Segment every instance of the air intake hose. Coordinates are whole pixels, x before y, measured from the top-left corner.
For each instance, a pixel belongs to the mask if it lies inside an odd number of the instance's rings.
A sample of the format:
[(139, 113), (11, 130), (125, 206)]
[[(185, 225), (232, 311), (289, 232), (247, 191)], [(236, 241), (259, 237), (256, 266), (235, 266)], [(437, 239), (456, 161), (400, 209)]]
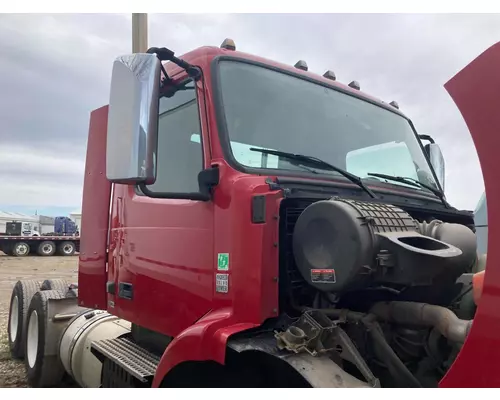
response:
[(370, 312), (377, 316), (378, 318), (388, 322), (394, 322), (403, 324), (423, 326), (436, 328), (442, 335), (453, 342), (462, 343), (464, 342), (470, 330), (472, 324), (472, 320), (468, 321), (460, 319), (449, 309), (439, 306), (422, 303), (393, 301), (395, 302), (383, 302), (375, 304)]

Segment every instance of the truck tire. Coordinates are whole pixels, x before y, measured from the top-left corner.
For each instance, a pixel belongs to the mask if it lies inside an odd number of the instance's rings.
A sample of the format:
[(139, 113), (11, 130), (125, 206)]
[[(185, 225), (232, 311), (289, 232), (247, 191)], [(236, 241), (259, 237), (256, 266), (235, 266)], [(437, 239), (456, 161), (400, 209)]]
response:
[(64, 295), (65, 295), (69, 287), (69, 285), (66, 280), (62, 279), (47, 279), (42, 282), (40, 289), (41, 291), (52, 290), (56, 290), (60, 292)]
[(58, 253), (63, 256), (73, 256), (76, 250), (76, 246), (74, 242), (70, 241), (64, 241), (58, 245)]
[(52, 256), (55, 254), (56, 250), (56, 244), (52, 241), (43, 241), (38, 245), (37, 252), (40, 256)]
[(59, 299), (64, 298), (63, 294), (56, 290), (38, 291), (32, 298), (28, 311), (25, 346), (25, 365), (28, 384), (34, 388), (51, 387), (55, 386), (61, 382), (64, 376), (64, 368), (59, 358), (58, 354), (52, 355), (45, 355), (46, 336), (48, 320), (47, 309), (49, 299)]
[(9, 345), (10, 351), (13, 358), (22, 359), (24, 356), (24, 340), (26, 333), (26, 325), (28, 308), (33, 295), (40, 289), (40, 282), (33, 280), (21, 280), (16, 282), (12, 292), (9, 310), (8, 335)]
[(24, 242), (16, 242), (13, 246), (12, 251), (12, 255), (16, 257), (22, 257), (27, 256), (30, 252), (30, 247), (28, 243)]

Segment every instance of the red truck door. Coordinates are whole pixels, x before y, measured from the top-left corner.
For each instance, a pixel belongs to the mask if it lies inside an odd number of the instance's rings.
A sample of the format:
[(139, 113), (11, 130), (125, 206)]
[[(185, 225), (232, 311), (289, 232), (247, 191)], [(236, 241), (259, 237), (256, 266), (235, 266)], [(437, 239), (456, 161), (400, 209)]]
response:
[(154, 198), (144, 195), (138, 187), (117, 185), (115, 189), (115, 205), (118, 197), (124, 198), (119, 208), (124, 208), (116, 216), (120, 232), (116, 237), (115, 262), (112, 279), (115, 283), (114, 308), (109, 310), (115, 314), (149, 329), (173, 336), (189, 326), (210, 310), (212, 298), (214, 248), (213, 239), (213, 202), (194, 200), (192, 193), (199, 192), (198, 173), (209, 165), (209, 154), (203, 145), (208, 137), (201, 121), (203, 90), (202, 82), (191, 82), (185, 88), (175, 93), (173, 97), (160, 99), (160, 109), (157, 162), (157, 180), (148, 189), (162, 198)]

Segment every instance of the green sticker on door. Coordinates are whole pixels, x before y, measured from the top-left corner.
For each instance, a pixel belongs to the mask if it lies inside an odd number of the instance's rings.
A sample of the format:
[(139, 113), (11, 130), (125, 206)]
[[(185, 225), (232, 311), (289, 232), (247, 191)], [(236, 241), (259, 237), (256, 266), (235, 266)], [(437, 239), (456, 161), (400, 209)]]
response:
[(229, 253), (219, 253), (218, 255), (217, 266), (217, 270), (222, 271), (228, 271), (229, 269)]

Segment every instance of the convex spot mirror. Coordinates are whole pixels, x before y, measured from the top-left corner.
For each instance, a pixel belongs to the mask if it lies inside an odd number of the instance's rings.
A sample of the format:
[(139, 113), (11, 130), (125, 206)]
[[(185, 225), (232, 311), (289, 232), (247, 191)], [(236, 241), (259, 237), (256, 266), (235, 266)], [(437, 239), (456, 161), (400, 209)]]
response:
[(424, 146), (424, 148), (441, 187), (444, 192), (445, 189), (445, 163), (443, 155), (439, 145), (435, 143), (434, 139), (430, 135), (424, 134), (419, 135), (420, 140), (431, 142)]
[(114, 183), (131, 184), (153, 184), (156, 179), (156, 153), (158, 129), (158, 111), (161, 63), (155, 54), (147, 54), (139, 53), (118, 57), (113, 65), (108, 116), (107, 144), (106, 157), (106, 175), (108, 180)]
[(445, 191), (445, 163), (443, 155), (441, 150), (438, 144), (434, 143), (430, 143), (425, 146), (425, 149), (428, 155), (431, 164), (435, 172), (439, 182), (442, 190)]

